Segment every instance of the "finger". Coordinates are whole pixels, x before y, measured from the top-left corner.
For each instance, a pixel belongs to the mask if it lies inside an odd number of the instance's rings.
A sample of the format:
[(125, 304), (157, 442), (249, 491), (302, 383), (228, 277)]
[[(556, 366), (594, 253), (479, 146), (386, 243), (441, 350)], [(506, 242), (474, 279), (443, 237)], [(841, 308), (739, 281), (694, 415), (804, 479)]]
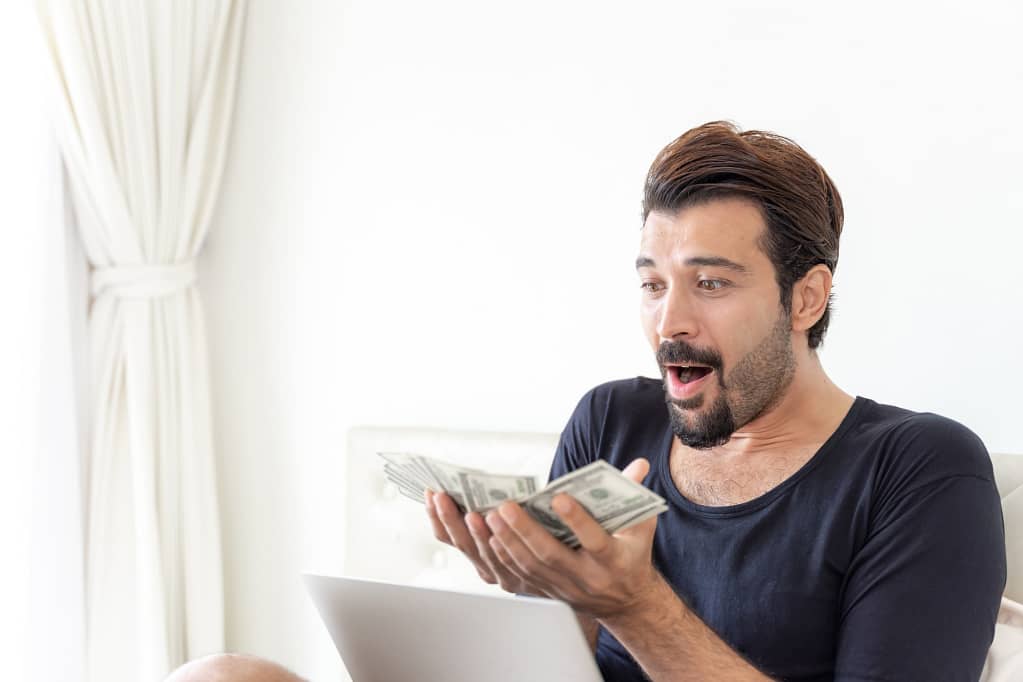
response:
[(480, 557), (487, 567), (494, 582), (499, 583), (503, 589), (514, 592), (521, 588), (521, 579), (503, 563), (494, 553), (489, 542), (492, 537), (492, 533), (481, 515), (476, 512), (471, 512), (465, 516), (466, 524), (475, 543)]
[[(496, 534), (492, 534), (489, 541), (491, 551), (502, 564), (506, 570), (517, 577), (521, 583), (528, 586), (529, 592), (552, 598), (565, 599), (563, 591), (557, 588), (550, 583), (551, 576), (547, 569), (542, 568), (539, 564), (531, 565), (529, 560), (521, 552), (521, 546), (517, 547), (515, 551), (518, 556), (513, 556), (513, 551)], [(502, 523), (499, 519), (495, 522), (492, 518), (488, 523), (492, 523), (496, 526)], [(517, 541), (513, 537), (509, 542), (514, 545)]]
[(513, 560), (499, 540), (493, 534), (485, 519), (479, 514), (467, 516), (467, 522), (474, 537), (477, 541), (480, 553), (497, 578), (503, 589), (510, 592), (535, 594), (543, 596), (548, 596), (547, 592), (538, 584), (531, 580)]
[(623, 475), (636, 482), (641, 484), (648, 473), (650, 468), (649, 462), (644, 458), (637, 458), (631, 462), (622, 471)]
[(552, 536), (515, 503), (505, 503), (497, 510), (488, 514), (486, 520), (488, 525), (520, 572), (529, 580), (554, 587), (560, 590), (568, 589), (574, 584), (569, 575), (579, 563), (575, 553)]
[(556, 599), (562, 599), (562, 596), (548, 587), (532, 581), (526, 576), (516, 564), (499, 539), (491, 534), (488, 543), (491, 553), (501, 564), (504, 570), (513, 575), (523, 587), (524, 593)]
[(428, 489), (425, 493), (425, 507), (431, 526), (434, 537), (438, 540), (442, 542), (450, 545), (454, 544), (443, 523), (440, 519), (435, 507), (433, 491)]
[(561, 519), (575, 534), (582, 548), (592, 554), (600, 554), (608, 550), (611, 544), (611, 537), (601, 526), (577, 501), (567, 494), (559, 494), (552, 499), (551, 506)]
[(658, 516), (655, 516), (648, 519), (623, 530), (616, 532), (615, 535), (632, 536), (643, 538), (648, 542), (652, 543), (652, 539), (655, 534)]
[(465, 516), (465, 521), (478, 552), (479, 556), (490, 566), (494, 560), (488, 542), (491, 534), (482, 517), (478, 512), (470, 512)]
[(480, 565), (480, 560), (475, 543), (465, 524), (462, 513), (452, 499), (446, 493), (434, 493), (433, 498), (434, 507), (444, 529), (451, 540), (453, 545), (472, 560), (474, 564)]
[[(436, 505), (436, 494), (431, 490), (427, 490), (425, 495), (427, 512), (436, 538), (447, 544), (454, 546), (455, 544), (451, 538), (445, 525), (439, 516)], [(496, 584), (497, 579), (487, 566), (480, 563), (479, 560), (470, 555), (468, 557), (475, 568), (481, 579), (490, 584)]]

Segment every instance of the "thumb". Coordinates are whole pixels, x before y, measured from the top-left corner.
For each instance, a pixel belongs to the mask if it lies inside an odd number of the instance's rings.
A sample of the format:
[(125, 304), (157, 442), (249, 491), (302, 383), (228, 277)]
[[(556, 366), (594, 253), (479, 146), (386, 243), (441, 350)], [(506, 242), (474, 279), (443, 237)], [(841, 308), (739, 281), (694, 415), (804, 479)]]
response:
[(636, 482), (641, 484), (649, 471), (650, 465), (648, 461), (644, 458), (637, 458), (628, 464), (622, 472), (624, 476)]

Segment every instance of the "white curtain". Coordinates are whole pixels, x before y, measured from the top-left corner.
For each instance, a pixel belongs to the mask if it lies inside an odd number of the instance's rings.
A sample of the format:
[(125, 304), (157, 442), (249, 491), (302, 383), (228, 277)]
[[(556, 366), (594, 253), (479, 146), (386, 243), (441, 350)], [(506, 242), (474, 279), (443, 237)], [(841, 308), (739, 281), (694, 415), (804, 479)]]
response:
[(223, 649), (223, 599), (218, 512), (210, 417), (207, 349), (195, 261), (209, 229), (221, 179), (234, 103), (245, 5), (239, 0), (38, 0), (38, 8), (56, 85), (57, 131), (79, 234), (91, 271), (88, 347), (89, 380), (87, 450), (83, 465), (84, 491), (85, 660), (89, 682), (158, 681), (183, 660)]
[(30, 523), (31, 539), (31, 559), (27, 661), (31, 661), (32, 679), (38, 682), (66, 682), (84, 679), (84, 626), (83, 503), (82, 454), (87, 451), (82, 439), (87, 430), (82, 407), (87, 404), (82, 391), (86, 384), (82, 377), (87, 331), (86, 321), (88, 281), (87, 265), (75, 232), (67, 189), (67, 184), (56, 142), (52, 138), (39, 148), (46, 150), (45, 198), (46, 206), (37, 225), (41, 251), (42, 305), (38, 344), (41, 363), (38, 380), (39, 400), (34, 419), (38, 425)]

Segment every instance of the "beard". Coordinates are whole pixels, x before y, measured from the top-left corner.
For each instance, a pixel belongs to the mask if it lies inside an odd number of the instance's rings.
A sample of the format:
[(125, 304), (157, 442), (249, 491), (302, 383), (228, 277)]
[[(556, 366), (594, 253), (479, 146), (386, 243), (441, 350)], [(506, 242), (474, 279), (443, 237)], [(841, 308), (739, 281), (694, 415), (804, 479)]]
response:
[(656, 352), (663, 379), (667, 381), (665, 363), (679, 363), (690, 362), (711, 367), (715, 372), (719, 388), (718, 395), (710, 405), (703, 409), (705, 401), (704, 393), (682, 400), (675, 399), (665, 390), (666, 399), (672, 432), (684, 445), (697, 449), (708, 449), (726, 443), (736, 430), (770, 410), (778, 403), (791, 382), (795, 372), (795, 360), (791, 346), (791, 329), (788, 314), (783, 311), (774, 326), (755, 348), (748, 353), (726, 374), (720, 354), (713, 350), (696, 348), (681, 340), (662, 343)]

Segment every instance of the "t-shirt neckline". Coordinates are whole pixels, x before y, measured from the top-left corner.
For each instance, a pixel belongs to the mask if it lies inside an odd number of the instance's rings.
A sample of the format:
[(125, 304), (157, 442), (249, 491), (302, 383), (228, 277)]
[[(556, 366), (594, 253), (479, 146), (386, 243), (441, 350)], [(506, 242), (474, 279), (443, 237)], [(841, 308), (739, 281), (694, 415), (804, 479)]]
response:
[(668, 419), (665, 428), (665, 435), (662, 439), (661, 455), (654, 466), (659, 467), (659, 475), (668, 495), (670, 502), (687, 510), (701, 515), (718, 517), (729, 516), (738, 516), (754, 512), (768, 505), (795, 485), (819, 465), (829, 451), (833, 449), (855, 422), (859, 413), (870, 400), (857, 395), (845, 416), (835, 430), (807, 462), (790, 476), (768, 491), (753, 499), (735, 505), (715, 506), (702, 505), (688, 499), (679, 491), (670, 474), (670, 454), (674, 436)]

